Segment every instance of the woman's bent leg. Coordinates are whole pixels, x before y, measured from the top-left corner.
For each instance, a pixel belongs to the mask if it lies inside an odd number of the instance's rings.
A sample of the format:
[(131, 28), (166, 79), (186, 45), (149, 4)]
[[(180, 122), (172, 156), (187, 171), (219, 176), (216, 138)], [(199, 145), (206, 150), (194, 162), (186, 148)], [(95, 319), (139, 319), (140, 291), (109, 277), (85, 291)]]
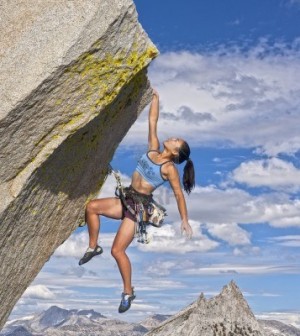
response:
[(88, 227), (89, 235), (89, 247), (93, 249), (97, 246), (100, 224), (100, 220), (99, 215), (103, 215), (110, 218), (115, 219), (122, 219), (122, 207), (121, 200), (117, 198), (113, 197), (114, 198), (109, 198), (97, 199), (90, 201), (86, 206), (85, 215), (85, 219)]
[(122, 222), (115, 238), (113, 244), (111, 252), (113, 257), (116, 259), (123, 281), (124, 288), (123, 292), (127, 294), (132, 294), (131, 277), (132, 272), (130, 260), (125, 252), (127, 248), (133, 240), (134, 236), (135, 225), (133, 221), (128, 218), (124, 218), (123, 222)]

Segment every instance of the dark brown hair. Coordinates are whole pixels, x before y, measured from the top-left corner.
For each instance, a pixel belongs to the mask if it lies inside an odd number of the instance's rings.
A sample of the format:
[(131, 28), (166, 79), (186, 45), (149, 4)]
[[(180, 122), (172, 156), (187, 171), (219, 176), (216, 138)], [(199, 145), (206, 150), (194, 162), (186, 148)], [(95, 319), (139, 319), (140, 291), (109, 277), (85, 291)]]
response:
[(189, 195), (191, 191), (194, 188), (195, 184), (195, 177), (194, 166), (192, 161), (190, 158), (190, 148), (187, 142), (184, 141), (178, 151), (178, 156), (175, 157), (174, 162), (180, 164), (185, 161), (187, 161), (184, 168), (183, 176), (182, 181), (184, 189)]

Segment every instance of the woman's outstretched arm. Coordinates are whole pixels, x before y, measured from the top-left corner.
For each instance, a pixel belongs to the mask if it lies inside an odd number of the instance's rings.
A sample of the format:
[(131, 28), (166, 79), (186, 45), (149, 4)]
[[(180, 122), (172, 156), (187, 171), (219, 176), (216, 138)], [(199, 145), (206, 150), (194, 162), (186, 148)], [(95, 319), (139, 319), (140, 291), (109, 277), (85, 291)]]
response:
[(192, 229), (188, 221), (188, 216), (186, 204), (185, 199), (180, 183), (179, 175), (177, 170), (175, 166), (171, 164), (170, 165), (168, 171), (168, 178), (171, 186), (173, 190), (182, 222), (181, 223), (181, 230), (183, 234), (185, 232), (188, 238), (191, 238), (193, 233)]
[(159, 96), (156, 90), (153, 90), (153, 94), (152, 101), (150, 106), (149, 115), (149, 127), (148, 142), (149, 150), (159, 150), (160, 146), (159, 141), (157, 135), (157, 125), (159, 114)]

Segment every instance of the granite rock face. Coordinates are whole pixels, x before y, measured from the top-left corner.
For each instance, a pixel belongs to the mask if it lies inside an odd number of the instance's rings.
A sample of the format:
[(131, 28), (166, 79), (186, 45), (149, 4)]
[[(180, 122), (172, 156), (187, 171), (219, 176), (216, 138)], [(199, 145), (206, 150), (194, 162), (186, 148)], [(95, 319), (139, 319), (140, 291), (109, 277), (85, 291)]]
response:
[(107, 165), (110, 161), (116, 148), (141, 111), (150, 102), (151, 90), (146, 74), (146, 67), (157, 54), (157, 50), (139, 24), (136, 11), (132, 0), (2, 0), (0, 4), (0, 70), (0, 212), (0, 329), (6, 320), (14, 305), (54, 251), (72, 232), (83, 219), (85, 203), (100, 189), (107, 172)]
[(260, 326), (239, 289), (234, 282), (230, 282), (217, 297), (207, 300), (202, 293), (198, 300), (166, 321), (145, 335), (149, 336), (198, 336), (232, 336), (236, 335), (247, 336), (264, 336)]
[(170, 315), (168, 315), (156, 314), (149, 317), (145, 320), (140, 323), (141, 325), (149, 330), (153, 329), (153, 328), (157, 327), (163, 322), (172, 316)]

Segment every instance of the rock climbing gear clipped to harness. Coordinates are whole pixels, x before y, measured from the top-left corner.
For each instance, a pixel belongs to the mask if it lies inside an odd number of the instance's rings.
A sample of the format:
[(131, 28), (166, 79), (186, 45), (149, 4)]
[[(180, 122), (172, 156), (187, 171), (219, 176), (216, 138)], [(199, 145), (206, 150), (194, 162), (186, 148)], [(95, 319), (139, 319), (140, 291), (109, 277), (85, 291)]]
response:
[(136, 221), (135, 236), (136, 237), (138, 242), (145, 244), (146, 244), (150, 243), (151, 239), (147, 231), (146, 225), (148, 224), (146, 216), (146, 212), (142, 203), (140, 203), (137, 205), (137, 209), (138, 221)]
[(166, 216), (167, 216), (167, 212), (165, 208), (161, 205), (157, 203), (153, 198), (152, 201), (149, 205), (148, 214), (149, 212), (149, 224), (150, 224), (156, 227), (160, 227), (163, 223), (165, 215)]

